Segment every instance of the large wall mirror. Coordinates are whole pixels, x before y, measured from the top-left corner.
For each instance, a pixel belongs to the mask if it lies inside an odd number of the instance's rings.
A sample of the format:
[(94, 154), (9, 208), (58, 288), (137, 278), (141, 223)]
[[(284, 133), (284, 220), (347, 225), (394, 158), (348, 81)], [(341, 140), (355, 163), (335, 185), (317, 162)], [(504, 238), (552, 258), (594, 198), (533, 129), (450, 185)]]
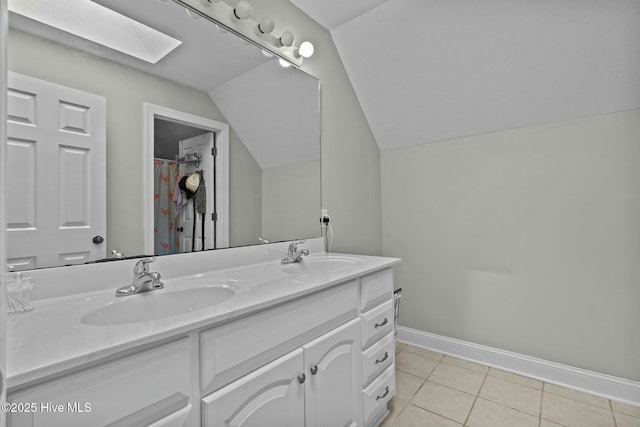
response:
[[(162, 255), (320, 236), (320, 81), (294, 67), (282, 68), (277, 59), (201, 17), (194, 17), (174, 1), (143, 0), (125, 1), (110, 0), (49, 2), (40, 0), (9, 1), (8, 66), (9, 70), (7, 178), (8, 264), (19, 270), (96, 262), (117, 256)], [(47, 12), (67, 23), (82, 3), (96, 9), (84, 10), (84, 26), (107, 26), (110, 39), (121, 47), (105, 47), (103, 39), (80, 37), (49, 22), (47, 17), (30, 15), (30, 8), (41, 14)], [(137, 21), (117, 24), (106, 20), (111, 13)], [(93, 24), (88, 18), (100, 13), (107, 13)]]

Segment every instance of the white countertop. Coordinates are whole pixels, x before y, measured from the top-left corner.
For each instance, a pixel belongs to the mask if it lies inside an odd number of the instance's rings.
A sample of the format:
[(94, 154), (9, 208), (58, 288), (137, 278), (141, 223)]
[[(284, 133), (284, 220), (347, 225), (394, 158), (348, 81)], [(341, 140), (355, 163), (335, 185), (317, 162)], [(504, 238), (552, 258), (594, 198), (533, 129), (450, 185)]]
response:
[[(358, 259), (358, 262), (314, 274), (291, 274), (278, 260), (164, 280), (165, 288), (147, 293), (117, 298), (115, 294), (116, 284), (113, 288), (46, 299), (37, 300), (33, 311), (7, 316), (7, 384), (9, 388), (14, 388), (96, 360), (126, 349), (161, 340), (203, 327), (210, 327), (266, 308), (271, 306), (316, 292), (353, 278), (400, 263), (401, 259), (343, 254), (316, 254), (304, 258), (310, 261), (321, 258), (344, 257)], [(140, 322), (110, 325), (88, 325), (81, 322), (83, 316), (108, 305), (120, 303), (132, 298), (143, 298), (155, 293), (171, 292), (180, 289), (205, 286), (213, 283), (232, 288), (236, 293), (233, 297), (219, 304), (183, 314)]]

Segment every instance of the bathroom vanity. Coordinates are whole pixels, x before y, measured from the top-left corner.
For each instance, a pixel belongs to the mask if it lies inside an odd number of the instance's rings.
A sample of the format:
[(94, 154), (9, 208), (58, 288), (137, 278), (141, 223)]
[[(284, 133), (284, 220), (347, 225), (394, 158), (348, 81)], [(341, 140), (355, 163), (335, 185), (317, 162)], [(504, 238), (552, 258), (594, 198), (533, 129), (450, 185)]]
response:
[[(165, 280), (163, 290), (117, 298), (113, 295), (117, 286), (38, 300), (34, 311), (8, 317), (8, 401), (14, 406), (8, 416), (8, 426), (220, 426), (377, 426), (387, 414), (386, 404), (395, 393), (393, 275), (392, 268), (400, 259), (363, 256), (327, 254), (314, 251), (300, 263), (285, 265), (267, 253), (249, 259), (257, 263), (183, 275), (167, 263), (179, 257), (160, 258), (150, 266), (166, 276), (164, 269), (176, 275)], [(197, 256), (219, 257), (222, 250)], [(283, 254), (285, 246), (276, 243), (277, 252)], [(225, 262), (208, 262), (204, 266)]]

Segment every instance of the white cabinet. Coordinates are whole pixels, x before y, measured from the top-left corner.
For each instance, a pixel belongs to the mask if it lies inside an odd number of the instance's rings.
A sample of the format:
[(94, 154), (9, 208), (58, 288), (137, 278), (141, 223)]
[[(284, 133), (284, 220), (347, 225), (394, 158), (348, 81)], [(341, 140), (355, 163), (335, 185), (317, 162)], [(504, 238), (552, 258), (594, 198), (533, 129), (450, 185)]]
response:
[(360, 319), (356, 319), (309, 343), (304, 346), (304, 358), (307, 378), (305, 388), (306, 427), (347, 426), (362, 426), (362, 409), (360, 351)]
[(355, 319), (320, 337), (211, 394), (203, 399), (203, 425), (210, 427), (262, 427), (267, 426), (290, 427), (362, 426), (362, 397), (359, 361), (360, 355), (360, 319)]
[(395, 393), (395, 341), (393, 333), (394, 314), (393, 291), (393, 276), (392, 269), (388, 268), (360, 278), (360, 317), (362, 321), (362, 359), (363, 381), (362, 385), (364, 427), (371, 427), (379, 425), (384, 419), (388, 413), (387, 404)]
[(203, 426), (214, 427), (230, 426), (237, 427), (262, 427), (266, 426), (297, 427), (304, 425), (304, 394), (303, 353), (302, 349), (298, 349), (276, 360), (212, 394), (203, 399)]
[(184, 421), (189, 418), (191, 388), (190, 383), (190, 352), (187, 337), (182, 339), (80, 371), (9, 395), (9, 402), (17, 404), (37, 404), (33, 411), (10, 413), (8, 417), (10, 427), (40, 427), (99, 426), (105, 425), (120, 426), (149, 425), (158, 422), (166, 422), (162, 426), (182, 425), (169, 422), (176, 411), (184, 410)]
[[(393, 277), (390, 267), (362, 277), (353, 277), (316, 292), (287, 301), (278, 301), (217, 325), (200, 325), (157, 343), (146, 344), (138, 350), (130, 348), (98, 360), (94, 360), (54, 377), (43, 378), (19, 389), (9, 390), (8, 401), (14, 404), (36, 402), (56, 408), (64, 405), (64, 411), (42, 410), (8, 414), (9, 427), (128, 426), (177, 427), (272, 427), (370, 427), (380, 424), (387, 412), (386, 404), (395, 392), (393, 318)], [(79, 412), (86, 402), (91, 411)]]
[(343, 324), (357, 316), (358, 280), (352, 280), (335, 287), (318, 292), (313, 295), (283, 304), (205, 331), (200, 334), (202, 395), (205, 395), (218, 389), (266, 364), (282, 355)]

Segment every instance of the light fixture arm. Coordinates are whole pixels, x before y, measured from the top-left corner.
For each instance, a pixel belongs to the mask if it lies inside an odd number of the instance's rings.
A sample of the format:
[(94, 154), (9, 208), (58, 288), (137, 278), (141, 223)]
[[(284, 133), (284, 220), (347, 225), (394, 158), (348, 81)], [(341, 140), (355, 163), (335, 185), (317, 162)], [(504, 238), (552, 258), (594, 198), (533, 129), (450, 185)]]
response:
[(259, 17), (256, 21), (249, 3), (243, 0), (239, 2), (230, 3), (230, 0), (172, 0), (193, 12), (214, 22), (223, 29), (233, 33), (297, 67), (301, 66), (304, 58), (299, 53), (300, 45), (296, 46), (295, 35), (290, 31), (284, 31), (280, 32), (274, 31), (275, 25), (271, 17)]

